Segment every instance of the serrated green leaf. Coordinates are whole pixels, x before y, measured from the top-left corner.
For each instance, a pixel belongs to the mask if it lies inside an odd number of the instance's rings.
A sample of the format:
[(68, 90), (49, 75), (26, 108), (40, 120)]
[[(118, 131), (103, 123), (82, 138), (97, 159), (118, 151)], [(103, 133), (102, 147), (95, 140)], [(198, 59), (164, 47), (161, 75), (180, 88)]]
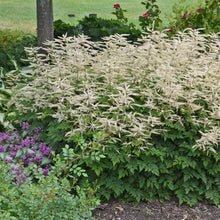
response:
[(4, 160), (7, 153), (5, 152), (0, 152), (0, 157), (3, 161)]
[(89, 176), (85, 173), (82, 173), (82, 176), (87, 177)]
[(31, 154), (35, 154), (35, 152), (29, 148), (24, 148), (25, 155), (26, 153)]
[(23, 150), (23, 148), (21, 149), (19, 149), (16, 154), (16, 157), (19, 157), (25, 154)]
[(42, 160), (41, 165), (49, 164), (52, 160), (46, 157), (43, 157)]
[(118, 171), (118, 173), (119, 179), (120, 179), (128, 175), (128, 171), (122, 168), (121, 167)]

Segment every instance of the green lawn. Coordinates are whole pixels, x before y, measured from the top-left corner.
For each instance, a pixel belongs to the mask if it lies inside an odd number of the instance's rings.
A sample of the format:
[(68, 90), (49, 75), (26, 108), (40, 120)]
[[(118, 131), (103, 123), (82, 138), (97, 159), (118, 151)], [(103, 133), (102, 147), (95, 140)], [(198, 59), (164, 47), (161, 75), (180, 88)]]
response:
[[(72, 23), (76, 24), (78, 20), (87, 15), (91, 13), (96, 13), (99, 17), (108, 18), (114, 18), (114, 16), (110, 13), (114, 11), (113, 4), (119, 3), (123, 9), (125, 9), (128, 11), (125, 15), (129, 18), (129, 22), (134, 22), (137, 26), (139, 15), (142, 15), (145, 11), (145, 7), (141, 4), (141, 0), (61, 0), (53, 0), (54, 10), (54, 20), (61, 19), (68, 23)], [(0, 0), (0, 29), (5, 28), (22, 30), (26, 32), (36, 32), (36, 0)], [(162, 12), (161, 19), (165, 20), (165, 13), (170, 13), (173, 4), (178, 2), (178, 0), (158, 0), (157, 2)], [(74, 18), (69, 18), (67, 14), (74, 14), (77, 16)], [(188, 3), (196, 2), (196, 0), (187, 0)]]

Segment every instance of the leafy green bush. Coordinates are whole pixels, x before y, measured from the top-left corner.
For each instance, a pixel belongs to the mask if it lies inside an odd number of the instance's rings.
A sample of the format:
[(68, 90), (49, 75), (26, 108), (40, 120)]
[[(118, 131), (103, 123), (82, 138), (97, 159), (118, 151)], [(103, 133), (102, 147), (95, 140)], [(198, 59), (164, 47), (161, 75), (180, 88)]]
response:
[[(1, 131), (5, 131), (9, 128), (12, 128), (11, 122), (10, 124), (9, 121), (5, 120), (5, 114), (9, 109), (10, 108), (8, 104), (11, 97), (11, 91), (12, 87), (13, 87), (19, 83), (23, 82), (24, 83), (28, 83), (28, 80), (29, 82), (31, 76), (28, 75), (28, 67), (23, 67), (23, 71), (22, 75), (18, 74), (19, 72), (20, 74), (19, 68), (17, 65), (16, 61), (13, 61), (15, 69), (9, 72), (6, 72), (6, 69), (0, 67), (0, 129)], [(14, 114), (12, 111), (11, 114)]]
[(54, 21), (54, 37), (56, 38), (66, 34), (66, 32), (68, 36), (79, 36), (77, 35), (82, 34), (82, 30), (78, 27), (73, 26), (67, 23), (66, 23), (59, 19), (59, 20)]
[(29, 63), (23, 60), (27, 58), (27, 54), (24, 49), (26, 47), (37, 46), (37, 41), (35, 36), (31, 35), (25, 35), (21, 33), (6, 32), (0, 31), (1, 35), (0, 40), (0, 67), (4, 68), (5, 73), (6, 72), (15, 69), (15, 65), (19, 66), (20, 67), (29, 65), (27, 64)]
[(8, 87), (7, 81), (8, 75), (3, 68), (0, 68), (0, 113), (4, 112), (7, 108), (7, 104), (9, 99), (10, 99), (11, 95), (9, 90)]
[(199, 4), (198, 5), (196, 9), (196, 7), (192, 7), (192, 5), (188, 6), (184, 5), (185, 1), (186, 0), (183, 0), (173, 6), (173, 10), (174, 16), (170, 16), (171, 18), (171, 26), (169, 30), (170, 33), (173, 34), (177, 33), (177, 31), (181, 31), (187, 28), (197, 29), (199, 28), (203, 28), (205, 29), (201, 32), (208, 33), (216, 33), (220, 32), (220, 25), (219, 27), (220, 19), (220, 4), (219, 0), (206, 0), (204, 4), (203, 2)]
[(168, 199), (172, 196), (177, 196), (180, 203), (185, 202), (191, 205), (195, 204), (198, 200), (207, 199), (210, 203), (219, 204), (220, 196), (219, 192), (220, 162), (219, 145), (220, 141), (219, 108), (220, 99), (219, 80), (219, 57), (218, 53), (220, 44), (218, 35), (202, 35), (196, 30), (190, 30), (181, 33), (170, 40), (166, 34), (154, 31), (147, 36), (143, 37), (141, 46), (128, 43), (125, 37), (118, 35), (106, 37), (104, 42), (91, 42), (84, 35), (78, 38), (64, 37), (49, 43), (48, 52), (49, 56), (36, 56), (37, 48), (29, 48), (33, 79), (28, 84), (21, 84), (15, 89), (10, 105), (18, 110), (16, 120), (24, 120), (24, 116), (37, 123), (47, 121), (44, 125), (49, 139), (55, 138), (62, 142), (66, 138), (73, 152), (77, 154), (83, 153), (83, 145), (90, 145), (99, 134), (106, 137), (102, 142), (97, 138), (100, 151), (94, 152), (88, 157), (86, 155), (79, 161), (79, 165), (88, 172), (91, 181), (97, 179), (100, 186), (99, 195), (108, 198), (112, 196), (123, 199), (137, 201), (143, 200)]
[[(93, 218), (91, 212), (100, 202), (93, 196), (94, 190), (90, 187), (88, 183), (82, 187), (76, 185), (68, 179), (68, 173), (63, 174), (60, 170), (65, 166), (67, 161), (64, 159), (60, 159), (59, 154), (55, 158), (55, 166), (53, 166), (48, 176), (44, 176), (42, 169), (25, 169), (29, 172), (32, 172), (34, 179), (28, 178), (24, 185), (18, 185), (13, 182), (13, 177), (8, 171), (10, 167), (4, 161), (0, 165), (0, 214), (2, 218), (7, 219), (41, 219), (39, 220), (48, 219), (87, 219), (89, 220)], [(75, 167), (79, 172), (80, 170), (76, 166)]]
[(89, 37), (91, 41), (102, 41), (102, 37), (113, 35), (117, 33), (118, 34), (128, 34), (127, 39), (133, 41), (137, 41), (137, 39), (141, 37), (141, 31), (135, 28), (133, 24), (129, 25), (124, 24), (121, 22), (117, 20), (110, 20), (96, 17), (98, 16), (96, 15), (92, 15), (90, 16), (86, 16), (81, 20), (79, 20), (79, 22), (77, 26), (72, 26), (68, 24), (66, 24), (60, 20), (54, 22), (54, 32), (55, 37), (62, 36), (62, 35), (67, 33), (68, 36), (76, 36), (79, 34), (84, 34)]

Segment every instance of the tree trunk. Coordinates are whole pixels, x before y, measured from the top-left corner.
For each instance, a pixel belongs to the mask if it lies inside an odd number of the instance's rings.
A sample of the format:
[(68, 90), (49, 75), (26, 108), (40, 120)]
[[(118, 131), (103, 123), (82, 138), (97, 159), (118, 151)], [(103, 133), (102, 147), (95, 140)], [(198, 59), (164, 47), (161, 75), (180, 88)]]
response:
[(49, 40), (53, 40), (54, 35), (53, 24), (53, 0), (36, 0), (37, 2), (37, 36), (38, 46), (42, 46), (45, 41)]

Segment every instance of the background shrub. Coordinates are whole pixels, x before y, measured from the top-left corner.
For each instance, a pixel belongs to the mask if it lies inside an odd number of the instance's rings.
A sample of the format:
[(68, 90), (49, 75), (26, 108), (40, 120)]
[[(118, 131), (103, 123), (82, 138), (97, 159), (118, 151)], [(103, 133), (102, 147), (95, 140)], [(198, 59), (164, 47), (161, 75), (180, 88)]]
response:
[(81, 21), (80, 19), (78, 23), (76, 26), (72, 26), (63, 22), (60, 20), (55, 21), (54, 24), (54, 29), (55, 37), (62, 36), (62, 35), (67, 33), (68, 36), (76, 36), (79, 34), (83, 34), (89, 37), (91, 41), (102, 41), (102, 37), (113, 35), (117, 33), (118, 34), (128, 34), (127, 39), (133, 41), (131, 42), (137, 41), (137, 39), (141, 37), (141, 32), (140, 30), (135, 28), (133, 24), (127, 25), (117, 20), (112, 20), (114, 19), (108, 20), (109, 19), (98, 18), (97, 15), (92, 15), (90, 16), (85, 16)]
[(142, 15), (143, 16), (139, 16), (139, 19), (140, 25), (143, 31), (147, 31), (148, 29), (152, 30), (157, 30), (160, 25), (160, 24), (162, 21), (159, 17), (159, 16), (161, 12), (159, 9), (158, 5), (154, 2), (156, 2), (156, 0), (147, 0), (149, 1), (141, 2), (144, 6), (145, 4), (146, 11), (147, 12)]
[(218, 24), (220, 23), (220, 7), (219, 9), (220, 4), (219, 0), (208, 0), (201, 2), (201, 1), (193, 7), (190, 5), (191, 6), (186, 6), (185, 4), (185, 0), (183, 0), (173, 6), (173, 12), (174, 16), (170, 16), (170, 20), (171, 20), (170, 24), (171, 26), (169, 31), (172, 35), (173, 34), (177, 33), (177, 31), (182, 31), (187, 28), (198, 29), (198, 28), (202, 28), (204, 29), (200, 32), (207, 33), (218, 33), (220, 30), (220, 28)]
[(7, 33), (9, 32), (3, 32), (2, 30), (2, 35), (0, 39), (1, 44), (0, 45), (0, 67), (4, 68), (5, 73), (6, 72), (12, 70), (13, 70), (17, 67), (21, 67), (29, 65), (28, 64), (28, 62), (24, 60), (27, 58), (27, 54), (24, 49), (26, 47), (37, 46), (37, 41), (35, 36), (31, 35), (25, 35), (21, 33), (13, 34)]

